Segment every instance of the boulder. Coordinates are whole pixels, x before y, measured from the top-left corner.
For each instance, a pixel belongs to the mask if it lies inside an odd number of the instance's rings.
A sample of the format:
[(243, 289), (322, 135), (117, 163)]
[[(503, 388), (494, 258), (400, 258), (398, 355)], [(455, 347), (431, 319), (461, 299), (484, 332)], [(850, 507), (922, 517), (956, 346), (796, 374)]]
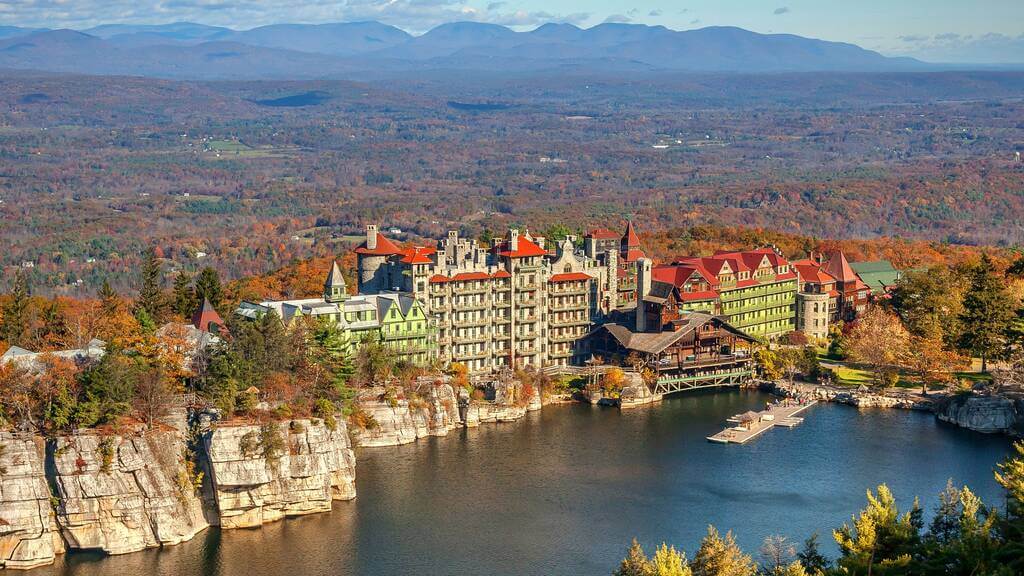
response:
[(938, 419), (965, 428), (984, 433), (1013, 433), (1022, 422), (1022, 415), (1013, 400), (999, 396), (988, 396), (968, 394), (954, 396), (937, 406), (936, 415)]
[(54, 561), (56, 555), (64, 551), (63, 542), (56, 527), (54, 514), (50, 502), (50, 493), (44, 473), (44, 461), (45, 447), (43, 439), (5, 433), (0, 433), (0, 568), (15, 569), (27, 569), (50, 564)]

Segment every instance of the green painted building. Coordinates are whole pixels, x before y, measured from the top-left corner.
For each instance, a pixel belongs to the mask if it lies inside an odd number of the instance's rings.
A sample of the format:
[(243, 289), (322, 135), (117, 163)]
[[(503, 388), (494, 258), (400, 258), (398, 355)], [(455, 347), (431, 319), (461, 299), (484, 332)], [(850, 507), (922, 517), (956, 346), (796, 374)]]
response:
[(235, 313), (253, 319), (270, 312), (276, 313), (288, 327), (306, 317), (336, 322), (342, 336), (342, 348), (346, 354), (353, 355), (364, 342), (374, 342), (382, 344), (393, 350), (398, 359), (421, 365), (430, 364), (437, 356), (436, 333), (420, 302), (407, 293), (389, 292), (371, 295), (349, 295), (339, 269), (335, 262), (325, 284), (323, 297), (282, 301), (242, 302)]

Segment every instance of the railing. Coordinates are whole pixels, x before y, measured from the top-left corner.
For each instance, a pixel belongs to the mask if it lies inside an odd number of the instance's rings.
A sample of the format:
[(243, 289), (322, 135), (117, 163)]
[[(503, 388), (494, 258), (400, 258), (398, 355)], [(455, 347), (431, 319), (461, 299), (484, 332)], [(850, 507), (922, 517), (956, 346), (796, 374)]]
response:
[(481, 335), (465, 336), (455, 337), (453, 340), (454, 344), (458, 345), (460, 344), (464, 344), (481, 343), (490, 340), (490, 336), (485, 334)]
[(483, 293), (487, 292), (491, 289), (486, 286), (481, 287), (467, 287), (453, 288), (452, 292), (455, 294), (470, 294)]
[(589, 303), (585, 302), (581, 302), (579, 303), (557, 304), (553, 304), (548, 307), (550, 311), (554, 312), (576, 310), (583, 310), (587, 309)]
[(580, 318), (560, 319), (549, 319), (548, 325), (554, 327), (570, 326), (589, 325), (591, 321), (585, 317), (578, 317)]
[(460, 327), (465, 327), (484, 326), (489, 324), (490, 320), (486, 318), (480, 318), (478, 319), (470, 319), (456, 320), (452, 322), (453, 326)]

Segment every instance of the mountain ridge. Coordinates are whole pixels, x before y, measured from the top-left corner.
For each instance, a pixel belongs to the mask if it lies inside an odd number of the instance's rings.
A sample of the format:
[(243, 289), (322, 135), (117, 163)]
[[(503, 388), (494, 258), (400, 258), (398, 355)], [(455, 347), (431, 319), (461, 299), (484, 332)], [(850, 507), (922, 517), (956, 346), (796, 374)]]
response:
[(523, 33), (495, 24), (472, 22), (448, 22), (417, 36), (377, 21), (316, 24), (276, 24), (243, 31), (186, 22), (158, 25), (103, 25), (80, 31), (0, 27), (0, 67), (94, 74), (120, 74), (191, 79), (329, 78), (361, 71), (414, 71), (437, 68), (471, 71), (544, 71), (565, 69), (602, 71), (610, 62), (616, 70), (717, 72), (922, 71), (933, 66), (910, 58), (893, 58), (847, 43), (826, 41), (787, 34), (762, 34), (735, 27), (708, 27), (682, 31), (639, 24), (607, 23), (583, 29), (570, 24), (549, 23)]

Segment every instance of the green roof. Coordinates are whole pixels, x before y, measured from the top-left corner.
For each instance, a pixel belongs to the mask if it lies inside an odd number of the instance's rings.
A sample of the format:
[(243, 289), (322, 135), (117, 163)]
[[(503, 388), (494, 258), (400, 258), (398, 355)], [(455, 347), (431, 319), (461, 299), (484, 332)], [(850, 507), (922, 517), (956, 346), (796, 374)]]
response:
[(890, 261), (883, 260), (878, 261), (856, 262), (850, 262), (851, 268), (857, 273), (874, 294), (880, 294), (884, 292), (886, 287), (894, 285), (901, 277), (902, 273), (894, 268)]

